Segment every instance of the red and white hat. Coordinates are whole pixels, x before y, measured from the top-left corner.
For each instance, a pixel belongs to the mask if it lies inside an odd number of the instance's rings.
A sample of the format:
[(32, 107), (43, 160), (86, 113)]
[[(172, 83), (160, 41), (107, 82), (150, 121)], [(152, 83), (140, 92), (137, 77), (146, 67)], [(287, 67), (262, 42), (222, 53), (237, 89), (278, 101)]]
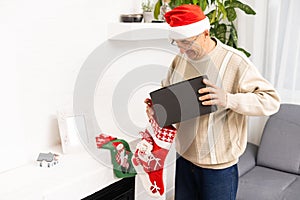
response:
[(206, 17), (200, 7), (201, 6), (193, 5), (181, 5), (166, 13), (165, 16), (166, 21), (170, 26), (170, 28), (169, 37), (173, 39), (178, 39), (178, 40), (187, 38), (195, 36), (202, 33), (203, 32), (210, 29), (210, 23), (208, 17)]
[(119, 150), (117, 151), (124, 149), (124, 145), (120, 142), (113, 142), (112, 145), (117, 149), (115, 150)]

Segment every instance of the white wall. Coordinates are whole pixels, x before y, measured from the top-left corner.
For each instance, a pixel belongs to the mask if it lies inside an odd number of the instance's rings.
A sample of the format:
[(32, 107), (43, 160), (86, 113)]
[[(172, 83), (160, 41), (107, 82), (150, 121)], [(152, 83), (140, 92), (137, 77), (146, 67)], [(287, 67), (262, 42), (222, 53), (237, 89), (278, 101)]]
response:
[(1, 57), (0, 61), (1, 71), (1, 109), (2, 113), (1, 118), (2, 122), (0, 126), (0, 156), (7, 161), (5, 165), (1, 164), (0, 172), (28, 161), (35, 160), (39, 152), (60, 142), (56, 118), (56, 110), (72, 103), (73, 88), (78, 71), (89, 54), (107, 38), (107, 24), (111, 22), (118, 22), (120, 14), (140, 11), (140, 1), (132, 0), (117, 0), (111, 3), (97, 0), (74, 0), (70, 1), (64, 0), (41, 1), (37, 0), (1, 0), (0, 5), (0, 47)]
[[(56, 119), (56, 110), (72, 103), (73, 88), (78, 71), (89, 54), (107, 38), (107, 24), (111, 22), (118, 22), (120, 14), (136, 12), (140, 12), (140, 0), (117, 0), (111, 3), (95, 0), (74, 0), (70, 1), (64, 0), (54, 0), (50, 1), (30, 0), (25, 1), (17, 0), (1, 0), (0, 5), (0, 50), (1, 54), (0, 65), (2, 70), (0, 75), (2, 96), (1, 102), (2, 120), (0, 127), (0, 155), (5, 157), (6, 163), (0, 167), (0, 171), (20, 164), (30, 160), (35, 160), (38, 153), (44, 149), (60, 143)], [(251, 59), (261, 71), (262, 67), (259, 62), (262, 49), (254, 46), (260, 41), (253, 41), (251, 34), (253, 32), (255, 20), (260, 20), (260, 13), (265, 11), (256, 6), (255, 1), (246, 0), (257, 12), (256, 16), (245, 15), (240, 13), (238, 29), (240, 45), (252, 53)], [(252, 126), (259, 130), (250, 130), (249, 140), (258, 144), (260, 137), (260, 127), (256, 125)]]

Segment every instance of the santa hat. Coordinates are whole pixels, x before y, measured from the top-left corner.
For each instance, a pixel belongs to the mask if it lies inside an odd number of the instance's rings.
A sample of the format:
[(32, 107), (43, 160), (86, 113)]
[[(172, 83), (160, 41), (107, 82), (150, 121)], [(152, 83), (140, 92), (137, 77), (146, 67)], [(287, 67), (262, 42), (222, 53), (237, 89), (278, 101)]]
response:
[(113, 145), (118, 151), (123, 149), (124, 147), (124, 145), (120, 142), (113, 142)]
[(169, 36), (170, 38), (179, 40), (195, 36), (200, 34), (206, 30), (210, 30), (210, 23), (208, 17), (206, 17), (200, 7), (201, 6), (193, 5), (181, 5), (166, 13), (165, 16), (166, 21), (170, 26)]

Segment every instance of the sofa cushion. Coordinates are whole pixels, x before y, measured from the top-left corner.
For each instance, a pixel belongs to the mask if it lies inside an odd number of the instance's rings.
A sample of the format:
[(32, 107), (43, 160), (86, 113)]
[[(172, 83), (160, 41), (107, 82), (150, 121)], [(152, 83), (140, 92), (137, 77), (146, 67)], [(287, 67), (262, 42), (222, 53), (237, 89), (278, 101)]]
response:
[(238, 166), (238, 170), (239, 176), (241, 176), (245, 174), (245, 173), (249, 171), (254, 167), (255, 167), (256, 163), (257, 148), (258, 148), (255, 144), (249, 143), (247, 143), (247, 146), (245, 151), (239, 159)]
[(300, 174), (300, 168), (299, 170), (300, 162), (300, 105), (282, 104), (280, 108), (279, 112), (271, 116), (268, 120), (265, 126), (263, 134), (259, 148), (257, 158), (257, 165), (271, 168), (297, 174)]
[(294, 200), (295, 198), (295, 200), (300, 198), (300, 177), (298, 176), (296, 180), (284, 191), (284, 193), (282, 197), (282, 199), (290, 200)]
[(241, 177), (240, 176), (237, 197), (238, 200), (273, 200), (277, 199), (281, 196), (283, 191), (292, 183), (296, 180), (296, 175), (283, 172), (263, 167), (257, 166), (251, 170), (247, 173)]

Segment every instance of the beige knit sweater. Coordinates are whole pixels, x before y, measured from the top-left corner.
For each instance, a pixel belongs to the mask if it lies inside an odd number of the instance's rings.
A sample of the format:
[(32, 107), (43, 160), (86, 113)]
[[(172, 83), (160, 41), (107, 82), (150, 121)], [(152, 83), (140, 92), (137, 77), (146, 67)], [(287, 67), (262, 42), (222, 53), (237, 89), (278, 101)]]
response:
[[(179, 55), (175, 57), (170, 68), (166, 79), (162, 81), (162, 86), (167, 86), (174, 83), (201, 75), (206, 74), (212, 83), (217, 83), (217, 79), (221, 80), (221, 86), (227, 93), (227, 107), (218, 107), (218, 111), (212, 114), (199, 117), (176, 124), (177, 129), (176, 144), (176, 149), (179, 154), (196, 165), (205, 168), (222, 169), (237, 163), (239, 156), (245, 151), (247, 140), (247, 116), (270, 115), (278, 111), (280, 104), (280, 100), (278, 94), (270, 83), (262, 77), (256, 68), (244, 54), (224, 44), (217, 40), (217, 45), (206, 57), (197, 62), (190, 61)], [(224, 59), (229, 52), (228, 64), (221, 69), (225, 69), (223, 78), (218, 74), (223, 62), (225, 63)]]

